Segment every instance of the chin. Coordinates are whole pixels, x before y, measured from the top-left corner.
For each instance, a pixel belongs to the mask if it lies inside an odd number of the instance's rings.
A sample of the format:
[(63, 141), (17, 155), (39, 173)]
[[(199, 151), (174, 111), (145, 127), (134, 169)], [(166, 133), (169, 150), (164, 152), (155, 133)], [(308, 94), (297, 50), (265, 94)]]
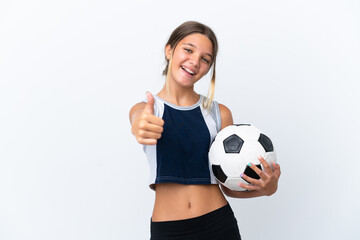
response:
[(185, 88), (195, 87), (194, 86), (195, 82), (191, 82), (187, 81), (188, 82), (183, 81), (185, 82), (180, 82), (179, 85)]

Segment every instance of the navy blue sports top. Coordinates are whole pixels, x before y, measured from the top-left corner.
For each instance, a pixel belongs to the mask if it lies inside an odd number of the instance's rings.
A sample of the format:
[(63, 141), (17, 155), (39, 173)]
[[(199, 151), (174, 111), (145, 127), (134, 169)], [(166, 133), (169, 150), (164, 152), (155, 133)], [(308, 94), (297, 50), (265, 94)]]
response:
[(156, 145), (143, 145), (150, 167), (150, 188), (155, 190), (155, 183), (162, 183), (197, 184), (218, 184), (209, 165), (208, 154), (210, 146), (217, 133), (221, 130), (221, 118), (218, 103), (214, 101), (210, 110), (206, 110), (201, 104), (205, 97), (201, 95), (198, 102), (192, 106), (184, 107), (174, 105), (154, 95), (155, 102), (154, 105), (154, 114), (164, 120), (164, 129), (161, 138), (158, 140)]

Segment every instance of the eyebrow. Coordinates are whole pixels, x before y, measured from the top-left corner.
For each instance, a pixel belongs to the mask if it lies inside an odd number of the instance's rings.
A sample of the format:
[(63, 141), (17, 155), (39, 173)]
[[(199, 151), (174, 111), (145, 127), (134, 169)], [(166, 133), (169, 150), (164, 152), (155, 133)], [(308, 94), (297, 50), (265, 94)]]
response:
[[(196, 46), (191, 43), (183, 43), (183, 45), (187, 45), (197, 48)], [(207, 55), (211, 57), (212, 58), (213, 58), (211, 54), (207, 53), (204, 53)]]

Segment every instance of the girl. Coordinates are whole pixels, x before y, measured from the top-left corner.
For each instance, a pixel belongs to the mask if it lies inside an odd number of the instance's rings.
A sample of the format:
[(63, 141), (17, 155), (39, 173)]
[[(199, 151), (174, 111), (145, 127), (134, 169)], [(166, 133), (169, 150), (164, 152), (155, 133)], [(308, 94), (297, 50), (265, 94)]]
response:
[[(247, 198), (273, 194), (277, 189), (277, 185), (280, 174), (280, 167), (276, 164), (273, 171), (264, 159), (260, 159), (264, 167), (263, 172), (252, 164), (251, 168), (260, 176), (259, 180), (243, 176), (251, 184), (239, 186), (251, 191), (241, 192), (235, 192), (221, 185), (221, 190), (212, 173), (208, 161), (208, 151), (211, 143), (218, 131), (227, 126), (233, 124), (231, 111), (225, 106), (213, 100), (214, 92), (216, 58), (218, 47), (216, 36), (210, 28), (198, 22), (190, 21), (184, 23), (174, 30), (165, 46), (165, 56), (167, 64), (163, 74), (167, 76), (164, 86), (155, 96), (147, 92), (147, 101), (136, 104), (131, 109), (129, 114), (132, 133), (140, 144), (143, 144), (150, 166), (150, 186), (155, 192), (155, 202), (151, 222), (151, 240), (164, 239), (204, 239), (208, 240), (217, 239), (236, 240), (241, 239), (236, 219), (224, 195), (239, 198)], [(194, 92), (194, 84), (207, 74), (212, 66), (212, 77), (207, 98)]]

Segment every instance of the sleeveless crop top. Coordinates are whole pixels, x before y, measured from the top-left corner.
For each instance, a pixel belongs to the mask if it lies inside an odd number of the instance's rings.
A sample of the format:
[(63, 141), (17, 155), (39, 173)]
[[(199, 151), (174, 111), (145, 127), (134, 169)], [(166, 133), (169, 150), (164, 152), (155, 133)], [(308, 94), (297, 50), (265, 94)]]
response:
[(161, 138), (158, 140), (156, 145), (142, 145), (148, 160), (150, 168), (150, 182), (149, 187), (155, 191), (155, 183), (203, 184), (217, 184), (208, 160), (208, 153), (210, 146), (221, 127), (221, 118), (218, 103), (214, 100), (210, 110), (203, 109), (202, 102), (205, 97), (201, 95), (199, 100), (196, 104), (186, 107), (177, 106), (166, 101), (155, 95), (154, 96), (154, 114), (164, 120), (163, 132)]

